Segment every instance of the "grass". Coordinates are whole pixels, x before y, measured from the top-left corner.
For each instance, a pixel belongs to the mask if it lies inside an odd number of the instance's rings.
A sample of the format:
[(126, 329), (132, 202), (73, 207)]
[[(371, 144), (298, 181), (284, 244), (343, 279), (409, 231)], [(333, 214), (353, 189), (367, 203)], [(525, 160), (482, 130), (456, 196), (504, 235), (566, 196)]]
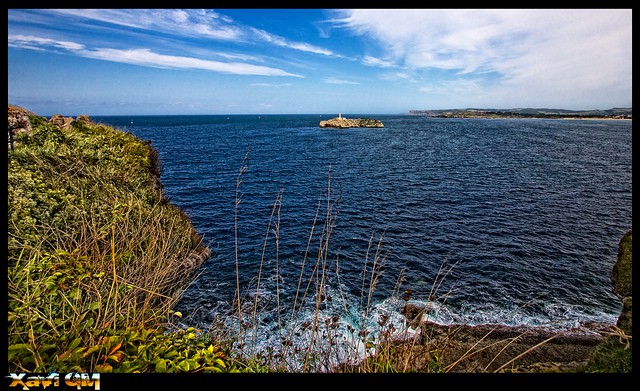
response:
[(73, 129), (64, 132), (39, 117), (32, 117), (33, 135), (21, 135), (15, 148), (8, 155), (8, 235), (9, 369), (13, 371), (38, 371), (82, 369), (88, 371), (112, 368), (124, 359), (117, 349), (101, 361), (105, 349), (114, 350), (104, 338), (124, 338), (135, 330), (154, 330), (158, 341), (172, 316), (170, 311), (192, 279), (208, 250), (182, 210), (170, 204), (163, 195), (159, 181), (160, 169), (157, 152), (146, 143), (129, 134), (102, 125), (74, 123)]
[[(409, 318), (398, 330), (389, 313), (372, 314), (372, 297), (385, 267), (384, 235), (371, 235), (362, 266), (358, 315), (363, 323), (346, 326), (340, 322), (341, 315), (350, 313), (341, 287), (341, 260), (332, 254), (331, 239), (339, 213), (340, 195), (332, 187), (331, 170), (327, 178), (327, 190), (318, 203), (295, 287), (296, 296), (290, 305), (281, 301), (279, 270), (281, 194), (274, 200), (256, 275), (249, 286), (240, 286), (238, 265), (240, 261), (238, 217), (243, 177), (248, 168), (246, 155), (236, 179), (235, 233), (236, 291), (230, 323), (219, 318), (205, 331), (175, 326), (183, 315), (172, 310), (183, 292), (196, 277), (198, 268), (210, 253), (184, 212), (165, 199), (159, 179), (161, 168), (157, 153), (148, 143), (105, 125), (76, 123), (64, 132), (36, 115), (31, 118), (34, 134), (18, 136), (14, 150), (8, 152), (8, 360), (10, 372), (96, 372), (352, 372), (361, 373), (446, 372), (458, 370), (461, 360), (484, 352), (479, 343), (466, 349), (462, 355), (452, 356), (450, 347), (456, 342), (447, 336), (437, 339)], [(266, 315), (275, 317), (277, 343), (264, 350), (258, 331)], [(434, 282), (429, 300), (446, 300), (447, 292), (440, 294), (441, 283), (451, 270), (442, 269)], [(260, 299), (265, 280), (275, 277), (275, 300), (267, 305)], [(402, 270), (393, 293), (408, 303), (412, 292), (404, 287)], [(615, 368), (627, 369), (624, 359)], [(269, 257), (273, 269), (267, 269), (265, 260)], [(592, 371), (606, 367), (600, 362)]]

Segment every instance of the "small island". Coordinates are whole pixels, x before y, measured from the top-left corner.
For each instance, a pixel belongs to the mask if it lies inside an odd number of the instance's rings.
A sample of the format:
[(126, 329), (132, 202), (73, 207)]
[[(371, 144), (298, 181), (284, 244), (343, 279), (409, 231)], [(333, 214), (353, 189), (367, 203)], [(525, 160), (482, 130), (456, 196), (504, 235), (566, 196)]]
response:
[(384, 127), (383, 123), (379, 120), (364, 118), (351, 119), (345, 118), (339, 113), (338, 117), (333, 118), (325, 121), (320, 121), (319, 126), (323, 128), (327, 127), (336, 128), (348, 128), (359, 127), (376, 128), (380, 128)]

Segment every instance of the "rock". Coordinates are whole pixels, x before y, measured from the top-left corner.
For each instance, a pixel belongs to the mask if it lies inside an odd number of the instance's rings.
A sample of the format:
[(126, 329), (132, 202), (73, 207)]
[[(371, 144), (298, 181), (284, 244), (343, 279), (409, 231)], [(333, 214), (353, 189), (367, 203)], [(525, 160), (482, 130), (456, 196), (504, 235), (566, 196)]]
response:
[(384, 127), (381, 121), (373, 119), (363, 118), (351, 119), (345, 118), (340, 115), (339, 117), (336, 117), (326, 121), (320, 121), (320, 127), (345, 128), (361, 127), (374, 128), (380, 128)]
[(56, 114), (52, 116), (51, 117), (49, 120), (52, 124), (60, 126), (60, 125), (64, 124), (64, 117), (60, 114)]
[(68, 129), (73, 121), (73, 117), (64, 117), (60, 114), (55, 114), (50, 118), (49, 122), (50, 122), (55, 125), (56, 125), (62, 129)]
[(190, 275), (194, 275), (200, 267), (211, 255), (211, 251), (207, 246), (203, 246), (198, 249), (191, 252), (183, 261), (181, 265), (181, 269), (187, 271)]
[(93, 122), (89, 116), (84, 114), (82, 114), (76, 118), (76, 122), (78, 122), (82, 124), (92, 124)]
[(30, 116), (37, 116), (34, 113), (21, 107), (12, 105), (8, 105), (8, 120), (9, 144), (8, 148), (11, 149), (12, 147), (12, 139), (13, 141), (13, 146), (16, 143), (15, 138), (18, 134), (22, 133), (31, 134), (32, 128), (30, 120)]
[(8, 105), (8, 128), (14, 130), (14, 132), (22, 130), (30, 132), (31, 130), (30, 116), (37, 116), (33, 112), (17, 106)]
[(417, 304), (406, 304), (400, 311), (410, 322), (419, 321), (421, 320), (421, 317), (425, 311), (425, 307), (416, 305)]

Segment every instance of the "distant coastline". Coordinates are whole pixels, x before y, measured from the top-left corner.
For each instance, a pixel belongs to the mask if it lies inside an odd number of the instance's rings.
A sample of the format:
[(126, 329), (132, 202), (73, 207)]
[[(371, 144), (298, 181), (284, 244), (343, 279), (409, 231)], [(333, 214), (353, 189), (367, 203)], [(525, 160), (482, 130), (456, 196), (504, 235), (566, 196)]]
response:
[(582, 110), (546, 109), (527, 108), (507, 109), (485, 109), (467, 108), (465, 109), (422, 110), (410, 110), (407, 114), (412, 115), (424, 116), (432, 118), (528, 118), (565, 119), (616, 120), (632, 120), (632, 108), (615, 108), (604, 110)]

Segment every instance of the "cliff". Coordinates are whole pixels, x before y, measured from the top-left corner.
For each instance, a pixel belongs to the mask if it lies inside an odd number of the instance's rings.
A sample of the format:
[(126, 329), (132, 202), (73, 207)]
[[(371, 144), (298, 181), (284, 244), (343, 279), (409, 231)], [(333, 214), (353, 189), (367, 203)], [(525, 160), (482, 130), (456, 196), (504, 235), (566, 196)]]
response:
[(632, 232), (630, 229), (620, 241), (619, 246), (618, 256), (611, 273), (611, 278), (613, 286), (613, 291), (622, 301), (623, 307), (616, 326), (630, 336), (632, 332)]
[(7, 176), (8, 182), (8, 237), (6, 262), (8, 267), (8, 315), (9, 367), (11, 371), (43, 372), (55, 367), (64, 372), (78, 369), (108, 371), (111, 365), (120, 364), (120, 358), (107, 366), (94, 348), (117, 332), (123, 335), (144, 328), (163, 335), (162, 327), (171, 317), (173, 307), (184, 291), (193, 282), (199, 268), (211, 254), (185, 212), (165, 198), (160, 180), (161, 166), (157, 152), (149, 143), (131, 134), (105, 125), (93, 123), (87, 115), (81, 115), (75, 119), (58, 115), (48, 118), (9, 106), (9, 130), (26, 129), (15, 133), (15, 142), (8, 152)]

